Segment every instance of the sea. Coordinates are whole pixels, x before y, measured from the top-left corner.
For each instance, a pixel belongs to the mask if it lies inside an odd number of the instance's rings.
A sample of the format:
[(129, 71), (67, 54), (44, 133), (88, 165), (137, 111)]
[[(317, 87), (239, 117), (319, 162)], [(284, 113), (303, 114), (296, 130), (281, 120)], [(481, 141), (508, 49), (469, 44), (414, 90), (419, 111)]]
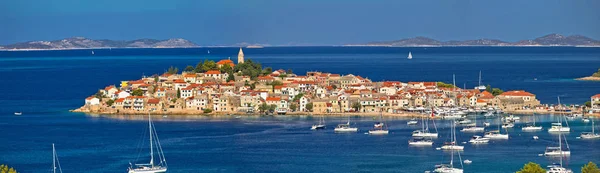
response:
[[(0, 51), (0, 141), (0, 164), (7, 164), (24, 173), (52, 172), (52, 144), (55, 144), (61, 168), (65, 172), (86, 172), (90, 173), (125, 172), (131, 163), (149, 162), (144, 135), (147, 130), (147, 116), (88, 115), (68, 112), (83, 105), (86, 97), (111, 84), (117, 85), (122, 81), (163, 73), (171, 66), (181, 69), (205, 60), (237, 59), (238, 47), (207, 47), (201, 48), (126, 49), (92, 49), (37, 51)], [(294, 116), (218, 117), (169, 115), (153, 117), (170, 173), (221, 172), (420, 172), (433, 170), (436, 164), (449, 163), (453, 153), (435, 150), (449, 140), (451, 120), (436, 120), (436, 127), (440, 134), (431, 147), (410, 147), (407, 142), (413, 130), (420, 129), (422, 125), (406, 126), (407, 118), (384, 118), (391, 134), (383, 136), (374, 136), (365, 134), (377, 119), (349, 115), (352, 125), (359, 127), (359, 133), (337, 134), (333, 132), (334, 125), (347, 122), (347, 117), (326, 117), (327, 129), (322, 131), (311, 131), (310, 126), (318, 121), (318, 115)], [(442, 81), (451, 84), (453, 74), (459, 87), (472, 88), (479, 84), (479, 73), (482, 73), (482, 84), (505, 90), (525, 90), (535, 94), (543, 104), (556, 104), (559, 96), (562, 103), (580, 105), (589, 100), (591, 96), (600, 93), (600, 82), (573, 80), (579, 77), (589, 76), (600, 68), (600, 48), (582, 47), (267, 47), (263, 48), (243, 48), (245, 57), (273, 69), (290, 69), (298, 75), (313, 71), (360, 75), (375, 81)], [(546, 132), (550, 124), (564, 117), (548, 114), (520, 115), (523, 119), (512, 129), (508, 129), (510, 140), (500, 140), (481, 145), (463, 144), (476, 134), (457, 132), (457, 141), (465, 147), (464, 151), (454, 154), (454, 167), (464, 167), (465, 172), (492, 173), (515, 172), (528, 162), (532, 161), (544, 166), (560, 162), (559, 158), (539, 156), (547, 146), (558, 146), (558, 135)], [(590, 161), (600, 164), (600, 140), (578, 140), (580, 132), (591, 131), (591, 124), (582, 122), (581, 118), (566, 119), (572, 131), (564, 135), (572, 154), (562, 159), (565, 166), (579, 172), (582, 165)], [(487, 130), (497, 129), (500, 120), (479, 115), (468, 117), (480, 123), (491, 122)], [(538, 132), (524, 132), (519, 129), (534, 120), (545, 129)], [(472, 164), (460, 164), (465, 159), (471, 160)], [(413, 59), (407, 60), (408, 52), (412, 52)], [(22, 116), (15, 116), (13, 112), (23, 112)], [(540, 136), (537, 141), (532, 136)]]

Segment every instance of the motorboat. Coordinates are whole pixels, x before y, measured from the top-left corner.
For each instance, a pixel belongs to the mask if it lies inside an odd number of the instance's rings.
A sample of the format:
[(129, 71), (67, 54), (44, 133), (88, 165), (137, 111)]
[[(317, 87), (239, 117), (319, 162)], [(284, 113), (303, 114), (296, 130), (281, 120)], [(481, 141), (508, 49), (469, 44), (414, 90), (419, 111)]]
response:
[(22, 115), (22, 112), (14, 112), (14, 116), (15, 115), (19, 116)]
[(421, 138), (414, 138), (408, 141), (409, 146), (410, 145), (417, 146), (432, 146), (433, 144), (433, 140), (429, 139)]
[(504, 120), (512, 122), (519, 121), (520, 119), (520, 117), (512, 115), (510, 115), (504, 118), (506, 119)]
[(550, 129), (548, 129), (548, 132), (570, 132), (570, 127), (564, 127), (563, 128), (562, 123), (552, 123), (552, 125)]
[(481, 132), (485, 131), (485, 128), (483, 127), (472, 126), (470, 127), (466, 127), (459, 131), (464, 132)]
[(503, 123), (502, 126), (502, 128), (513, 128), (514, 127), (514, 123)]
[(590, 122), (590, 119), (588, 118), (582, 118), (582, 120), (585, 124), (586, 123)]
[(507, 134), (501, 134), (499, 130), (495, 130), (487, 132), (484, 135), (485, 138), (494, 139), (509, 139), (509, 135)]
[(545, 156), (554, 157), (566, 156), (570, 156), (570, 151), (564, 151), (560, 148), (562, 147), (546, 147), (546, 149), (544, 153)]
[(436, 173), (463, 173), (463, 169), (458, 168), (454, 168), (452, 164), (444, 164), (440, 165), (436, 165), (436, 169), (433, 171)]
[(407, 124), (408, 125), (414, 125), (418, 124), (418, 121), (413, 119), (413, 120), (408, 121)]
[(488, 126), (492, 125), (488, 122), (484, 122), (484, 126), (488, 127)]
[(454, 123), (462, 125), (468, 124), (470, 124), (473, 122), (471, 120), (467, 119), (460, 119)]
[(470, 160), (464, 160), (463, 163), (467, 164), (471, 164), (473, 162)]
[(550, 168), (545, 172), (548, 173), (573, 173), (573, 171), (569, 169), (565, 168), (560, 165), (552, 165), (547, 167)]
[(374, 128), (382, 128), (384, 125), (385, 124), (381, 122), (377, 122), (375, 123), (374, 124)]
[(470, 143), (475, 144), (484, 144), (489, 142), (489, 138), (486, 138), (479, 136), (476, 135), (472, 137), (469, 141)]

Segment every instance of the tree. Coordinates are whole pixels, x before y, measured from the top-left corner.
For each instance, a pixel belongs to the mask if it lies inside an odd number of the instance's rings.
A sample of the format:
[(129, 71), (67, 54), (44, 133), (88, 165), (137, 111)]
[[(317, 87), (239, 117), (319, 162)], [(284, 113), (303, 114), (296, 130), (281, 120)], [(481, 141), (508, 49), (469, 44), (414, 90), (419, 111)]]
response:
[(181, 93), (180, 89), (177, 89), (177, 98), (181, 98)]
[(272, 105), (269, 105), (269, 110), (270, 112), (274, 112), (277, 107), (278, 106), (274, 104), (270, 104)]
[(502, 94), (503, 92), (504, 91), (498, 88), (493, 88), (491, 94), (492, 92), (492, 95), (496, 96)]
[(177, 74), (179, 70), (177, 67), (170, 66), (167, 72), (169, 74)]
[(311, 102), (306, 104), (306, 109), (312, 112), (313, 108), (313, 103)]
[(546, 169), (545, 171), (540, 165), (533, 162), (528, 162), (530, 163), (525, 164), (523, 168), (519, 171), (516, 172), (518, 173), (546, 173)]
[(597, 165), (590, 161), (591, 162), (589, 162), (585, 165), (582, 167), (581, 172), (584, 173), (600, 173), (600, 169), (597, 166)]
[(218, 69), (216, 63), (214, 61), (210, 60), (205, 60), (202, 66), (202, 69), (203, 71), (216, 70)]
[(591, 101), (587, 101), (583, 104), (587, 107), (591, 107)]
[(207, 108), (203, 110), (203, 113), (211, 113), (213, 110), (211, 108)]
[(134, 90), (131, 94), (133, 96), (142, 96), (144, 93), (144, 91), (138, 88), (139, 89)]
[(302, 98), (304, 95), (304, 93), (298, 93), (300, 94), (295, 95), (292, 101), (297, 102), (298, 102), (300, 98)]
[(98, 91), (98, 92), (94, 94), (94, 98), (95, 97), (99, 99), (103, 98), (104, 95), (103, 94), (101, 91)]
[(283, 79), (289, 75), (286, 74), (281, 74), (277, 77), (281, 77), (279, 78)]
[(443, 82), (437, 82), (436, 85), (437, 83), (437, 87), (444, 88), (454, 88), (456, 87), (452, 84), (447, 84)]
[(262, 75), (268, 75), (272, 73), (273, 71), (271, 67), (266, 67), (266, 68), (262, 70)]
[(491, 85), (487, 84), (489, 85), (486, 85), (486, 91), (490, 92), (491, 93), (492, 93), (492, 89)]
[(220, 69), (221, 72), (224, 73), (233, 73), (233, 68), (228, 64), (224, 64)]
[(184, 72), (193, 72), (194, 71), (194, 67), (189, 65), (185, 67), (187, 68), (184, 69)]
[(114, 102), (115, 101), (111, 99), (106, 102), (106, 103), (108, 106), (112, 106), (112, 105)]
[(0, 165), (0, 173), (17, 173), (17, 171), (13, 168), (12, 168), (7, 165)]
[(351, 104), (353, 105), (351, 106), (355, 111), (359, 111), (362, 106), (361, 105), (359, 102), (355, 102)]
[(260, 112), (264, 112), (269, 109), (269, 107), (266, 103), (262, 103), (259, 107), (260, 108), (258, 108)]
[(292, 103), (291, 105), (290, 103), (290, 108), (293, 112), (294, 111), (297, 109), (298, 105), (296, 103)]
[(293, 73), (292, 69), (287, 69), (286, 73), (289, 74), (293, 74)]
[(175, 98), (171, 99), (172, 104), (173, 103), (176, 103), (177, 102), (177, 98)]
[(234, 76), (233, 72), (229, 72), (228, 75), (227, 79), (225, 80), (228, 81), (235, 81), (235, 74)]
[(333, 90), (334, 89), (337, 89), (338, 88), (337, 85), (332, 85)]

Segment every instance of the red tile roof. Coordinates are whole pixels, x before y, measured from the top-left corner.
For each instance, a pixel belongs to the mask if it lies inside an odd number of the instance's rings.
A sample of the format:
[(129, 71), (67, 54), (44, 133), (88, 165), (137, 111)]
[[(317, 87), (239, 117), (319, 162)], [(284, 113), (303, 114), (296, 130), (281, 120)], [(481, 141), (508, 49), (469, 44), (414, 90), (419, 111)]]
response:
[(592, 98), (600, 98), (600, 94), (597, 94), (591, 97)]
[(153, 98), (152, 99), (148, 99), (147, 103), (150, 104), (157, 104), (161, 101), (159, 99)]
[(120, 98), (115, 101), (117, 103), (122, 102), (126, 99), (124, 98)]
[(216, 63), (218, 65), (222, 65), (229, 64), (230, 67), (234, 67), (235, 65), (232, 60), (226, 59), (225, 60), (221, 60)]
[(221, 72), (217, 70), (210, 70), (205, 73), (206, 74), (221, 74)]
[(534, 94), (527, 92), (523, 90), (518, 90), (514, 91), (508, 91), (501, 94), (501, 96), (535, 96)]
[(280, 101), (281, 99), (282, 98), (276, 97), (267, 97), (266, 101)]

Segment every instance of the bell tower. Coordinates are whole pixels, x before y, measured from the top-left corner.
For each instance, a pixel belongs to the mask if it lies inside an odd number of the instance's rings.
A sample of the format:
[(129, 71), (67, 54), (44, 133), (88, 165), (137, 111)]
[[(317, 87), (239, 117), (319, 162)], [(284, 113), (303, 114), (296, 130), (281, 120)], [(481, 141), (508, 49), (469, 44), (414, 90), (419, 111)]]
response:
[(238, 55), (238, 59), (237, 62), (238, 64), (243, 63), (244, 63), (244, 54), (241, 47), (240, 47)]

